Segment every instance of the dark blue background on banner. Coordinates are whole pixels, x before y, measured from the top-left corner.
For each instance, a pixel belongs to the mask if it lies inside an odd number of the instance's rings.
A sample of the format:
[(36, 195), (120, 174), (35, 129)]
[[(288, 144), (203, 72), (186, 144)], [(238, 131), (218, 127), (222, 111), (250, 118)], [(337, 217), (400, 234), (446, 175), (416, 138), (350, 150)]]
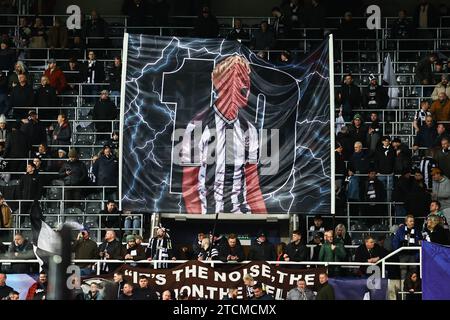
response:
[(422, 286), (423, 294), (422, 296), (424, 300), (450, 300), (450, 248), (437, 244), (425, 241), (422, 241)]
[(248, 105), (242, 113), (248, 119), (255, 119), (254, 126), (259, 129), (278, 130), (280, 147), (276, 157), (279, 161), (276, 174), (266, 175), (262, 174), (264, 163), (258, 163), (259, 183), (267, 213), (330, 213), (330, 145), (328, 55), (328, 45), (326, 41), (305, 59), (285, 64), (275, 65), (259, 58), (255, 54), (239, 43), (215, 39), (200, 39), (130, 35), (128, 47), (123, 137), (122, 207), (126, 210), (146, 212), (187, 213), (182, 193), (183, 185), (183, 168), (173, 161), (175, 144), (172, 140), (175, 129), (185, 129), (190, 121), (203, 110), (210, 109), (214, 98), (212, 90), (211, 71), (220, 60), (231, 55), (240, 55), (249, 61), (251, 85)]

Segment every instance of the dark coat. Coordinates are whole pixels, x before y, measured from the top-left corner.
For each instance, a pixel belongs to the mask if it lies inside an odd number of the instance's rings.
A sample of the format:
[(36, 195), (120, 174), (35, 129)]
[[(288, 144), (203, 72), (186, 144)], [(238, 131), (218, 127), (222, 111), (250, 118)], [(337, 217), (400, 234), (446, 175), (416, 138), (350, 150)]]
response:
[(358, 153), (355, 152), (351, 157), (348, 164), (348, 169), (354, 173), (359, 173), (363, 174), (368, 173), (370, 163), (365, 151), (364, 150)]
[(335, 296), (334, 289), (330, 284), (329, 286), (328, 282), (320, 288), (317, 293), (316, 300), (335, 300)]
[[(83, 78), (85, 82), (92, 83), (103, 83), (105, 79), (105, 74), (104, 67), (103, 63), (100, 62), (96, 60), (89, 68), (89, 63), (90, 62), (86, 61), (83, 68), (82, 69), (84, 73)], [(94, 82), (92, 81), (92, 77), (94, 74)]]
[(352, 139), (353, 144), (354, 143), (358, 141), (362, 143), (363, 147), (367, 147), (367, 140), (368, 130), (367, 126), (363, 124), (362, 123), (360, 127), (356, 127), (353, 123), (349, 126), (349, 134)]
[[(369, 90), (370, 86), (368, 87), (363, 88), (363, 96), (362, 94), (364, 108), (371, 109), (377, 108), (380, 109), (385, 109), (389, 101), (389, 96), (388, 96), (386, 88), (383, 87), (379, 85), (377, 85), (372, 89), (375, 95), (376, 96), (372, 97), (370, 95), (371, 90), (370, 89)], [(376, 106), (372, 106), (369, 102), (372, 100), (376, 101)]]
[[(99, 99), (96, 103), (93, 109), (93, 120), (113, 120), (117, 118), (117, 108), (114, 103), (110, 99), (104, 100)], [(96, 122), (95, 125), (96, 129), (100, 132), (111, 131), (111, 122)]]
[[(34, 98), (34, 94), (33, 89), (31, 85), (27, 84), (24, 86), (20, 86), (22, 85), (18, 84), (12, 89), (11, 93), (10, 100), (11, 107), (27, 107), (29, 108), (33, 106)], [(22, 112), (26, 110), (22, 110), (21, 112)]]
[(273, 245), (267, 241), (260, 243), (256, 241), (253, 245), (251, 245), (248, 255), (248, 260), (263, 261), (274, 261), (276, 257), (275, 249)]
[(39, 107), (52, 107), (59, 106), (59, 103), (57, 97), (55, 88), (54, 88), (50, 86), (40, 86), (35, 92), (35, 104)]
[[(86, 167), (84, 163), (77, 159), (73, 162), (69, 160), (62, 166), (59, 172), (59, 177), (64, 179), (64, 185), (69, 186), (78, 186), (86, 184), (88, 176)], [(70, 171), (70, 175), (66, 175), (66, 171)]]
[(196, 37), (203, 38), (216, 38), (219, 34), (219, 25), (217, 20), (216, 17), (210, 14), (208, 18), (204, 18), (203, 16), (199, 16), (197, 19), (194, 29), (194, 34)]
[(430, 61), (429, 55), (427, 55), (427, 56), (418, 62), (416, 68), (416, 79), (418, 83), (422, 83), (425, 80), (427, 80), (429, 85), (431, 85), (433, 80), (432, 65)]
[(20, 129), (27, 137), (28, 142), (32, 145), (38, 145), (42, 143), (47, 143), (47, 135), (45, 126), (38, 120), (35, 122), (31, 120), (27, 123), (22, 125)]
[[(295, 242), (290, 242), (286, 247), (286, 253), (289, 257), (289, 261), (298, 262), (306, 261), (309, 259), (307, 259), (309, 252), (308, 248), (300, 241), (299, 245), (294, 243)], [(300, 266), (295, 266), (298, 267)]]
[(359, 109), (361, 106), (361, 100), (362, 102), (361, 93), (359, 87), (352, 83), (351, 85), (346, 85), (348, 84), (343, 83), (339, 91), (341, 98), (339, 102), (343, 107), (343, 114), (349, 116), (351, 116), (353, 110), (355, 109)]
[[(22, 131), (18, 130), (12, 130), (7, 141), (5, 152), (5, 158), (24, 158), (28, 157), (28, 153), (30, 149), (30, 144), (26, 135)], [(25, 170), (25, 165), (24, 168)]]
[(406, 195), (410, 193), (412, 187), (413, 181), (412, 177), (408, 178), (401, 176), (398, 180), (395, 186), (393, 194), (393, 200), (397, 202), (405, 202), (406, 200)]
[(108, 74), (109, 76), (110, 90), (113, 91), (120, 91), (121, 89), (121, 84), (122, 68), (122, 64), (118, 65), (120, 66), (115, 66), (115, 65), (110, 69)]
[(354, 149), (354, 144), (353, 137), (351, 136), (347, 133), (345, 134), (341, 132), (339, 132), (336, 138), (336, 142), (339, 142), (342, 146), (343, 148), (344, 160), (348, 161), (353, 153)]
[(150, 287), (146, 288), (140, 288), (136, 289), (136, 291), (134, 295), (137, 301), (138, 300), (160, 300), (156, 291), (153, 287)]
[[(97, 259), (98, 257), (98, 250), (97, 243), (91, 239), (86, 240), (84, 239), (80, 239), (76, 241), (75, 241), (72, 247), (72, 249), (75, 254), (75, 259)], [(92, 264), (88, 263), (86, 264), (79, 264), (80, 268), (85, 268)]]
[(238, 258), (237, 262), (238, 261), (242, 261), (245, 259), (245, 255), (242, 247), (240, 243), (238, 242), (237, 242), (235, 247), (231, 248), (228, 243), (225, 243), (219, 247), (219, 259), (222, 261), (226, 262), (227, 260), (228, 255), (237, 256)]
[(58, 124), (58, 123), (54, 126), (54, 130), (52, 134), (57, 136), (56, 140), (52, 138), (52, 143), (58, 145), (70, 145), (71, 141), (71, 138), (72, 134), (70, 125), (67, 121), (61, 125)]
[(429, 213), (429, 208), (431, 201), (431, 193), (427, 192), (426, 188), (421, 186), (415, 181), (413, 181), (410, 191), (405, 198), (405, 205), (407, 212), (415, 217), (419, 217), (421, 218), (425, 216)]
[(22, 196), (22, 199), (31, 200), (40, 199), (40, 198), (42, 194), (42, 186), (39, 175), (38, 175), (36, 171), (34, 174), (26, 174), (22, 176), (19, 183)]
[[(355, 262), (368, 262), (368, 259), (379, 257), (380, 259), (383, 258), (382, 253), (382, 251), (379, 245), (375, 243), (373, 248), (370, 250), (367, 249), (364, 243), (363, 243), (356, 249), (355, 254)], [(360, 266), (359, 272), (360, 270), (361, 275), (365, 275), (366, 274), (367, 266)]]
[(394, 169), (394, 164), (395, 154), (393, 148), (389, 146), (386, 150), (383, 146), (381, 146), (376, 150), (375, 155), (375, 164), (377, 169), (380, 174), (392, 174)]
[(96, 178), (96, 182), (98, 185), (111, 186), (116, 186), (118, 182), (118, 160), (112, 154), (109, 158), (103, 155), (93, 164), (93, 173)]
[(104, 241), (100, 244), (98, 248), (98, 252), (104, 252), (106, 251), (109, 255), (111, 260), (112, 259), (122, 259), (123, 257), (123, 251), (122, 244), (116, 239), (110, 242)]
[(434, 147), (437, 136), (438, 136), (435, 125), (429, 126), (425, 125), (420, 128), (420, 129), (416, 136), (414, 141), (414, 145), (421, 147), (431, 148)]

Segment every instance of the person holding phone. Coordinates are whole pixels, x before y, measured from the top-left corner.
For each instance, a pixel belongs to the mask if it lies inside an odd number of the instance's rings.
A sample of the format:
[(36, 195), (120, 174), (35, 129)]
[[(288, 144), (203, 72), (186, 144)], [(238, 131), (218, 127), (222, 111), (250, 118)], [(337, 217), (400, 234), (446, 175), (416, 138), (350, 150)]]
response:
[[(99, 254), (96, 242), (90, 239), (89, 229), (85, 227), (85, 228), (81, 230), (77, 237), (77, 239), (73, 245), (72, 249), (75, 254), (75, 259), (98, 259)], [(80, 263), (76, 264), (81, 268), (81, 276), (88, 275), (92, 274), (93, 270), (93, 263)]]

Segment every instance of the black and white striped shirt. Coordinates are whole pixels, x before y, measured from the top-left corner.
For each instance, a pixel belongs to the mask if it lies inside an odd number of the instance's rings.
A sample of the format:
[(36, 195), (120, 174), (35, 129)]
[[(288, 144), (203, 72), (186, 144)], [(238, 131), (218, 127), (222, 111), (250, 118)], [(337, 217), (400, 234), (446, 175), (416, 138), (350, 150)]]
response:
[(424, 177), (424, 182), (425, 186), (429, 189), (432, 189), (432, 186), (433, 182), (431, 176), (431, 171), (432, 169), (437, 167), (437, 163), (436, 160), (431, 157), (425, 157), (420, 161), (419, 168)]
[(206, 117), (200, 117), (189, 124), (183, 137), (182, 156), (182, 165), (187, 166), (199, 166), (198, 188), (202, 214), (222, 212), (241, 213), (251, 213), (250, 207), (247, 202), (247, 198), (245, 174), (245, 167), (246, 163), (256, 164), (258, 160), (258, 134), (256, 128), (248, 121), (240, 117), (230, 123), (221, 117), (219, 113), (209, 109), (209, 114), (205, 112)]
[(415, 119), (419, 128), (425, 125), (425, 119), (427, 116), (431, 116), (431, 112), (420, 109), (420, 110), (417, 111), (414, 117), (414, 121)]

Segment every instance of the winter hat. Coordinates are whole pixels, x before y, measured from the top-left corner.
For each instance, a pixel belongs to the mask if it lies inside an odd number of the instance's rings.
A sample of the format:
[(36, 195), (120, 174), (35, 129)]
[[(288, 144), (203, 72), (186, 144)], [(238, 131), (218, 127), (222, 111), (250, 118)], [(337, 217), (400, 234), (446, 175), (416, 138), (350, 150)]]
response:
[(362, 119), (360, 114), (355, 114), (353, 118), (353, 120), (358, 119), (362, 120), (360, 119)]
[(135, 236), (133, 235), (128, 235), (126, 238), (126, 242), (132, 242), (133, 241), (134, 243), (135, 239)]

